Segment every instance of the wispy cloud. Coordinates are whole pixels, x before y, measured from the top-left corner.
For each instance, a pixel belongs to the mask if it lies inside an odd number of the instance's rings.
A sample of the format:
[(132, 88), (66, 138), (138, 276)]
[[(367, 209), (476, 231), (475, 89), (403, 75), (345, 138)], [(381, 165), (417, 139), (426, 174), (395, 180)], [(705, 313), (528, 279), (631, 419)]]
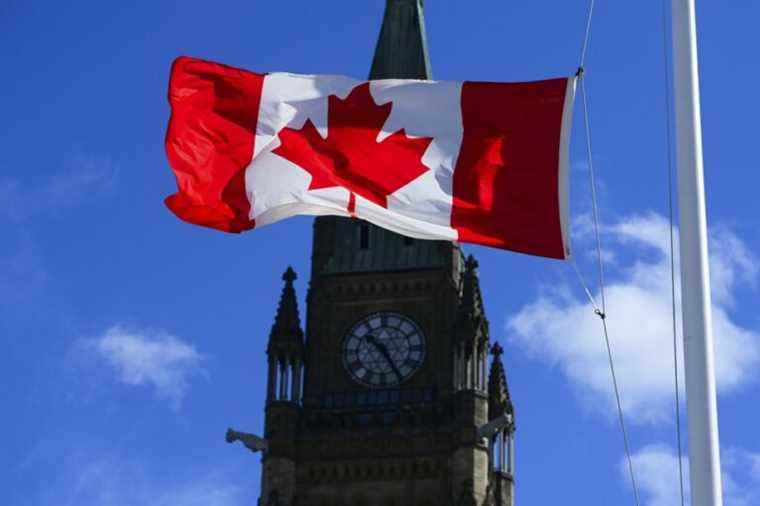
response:
[[(669, 225), (663, 217), (656, 214), (629, 217), (604, 228), (604, 240), (615, 262), (608, 278), (606, 294), (608, 321), (624, 408), (633, 422), (660, 422), (668, 419), (672, 410), (673, 381), (672, 332), (669, 252)], [(560, 369), (573, 384), (582, 399), (600, 400), (604, 402), (582, 403), (608, 415), (614, 412), (609, 369), (598, 317), (590, 309), (588, 303), (567, 285), (548, 289), (508, 319), (507, 326), (512, 342), (532, 356)], [(754, 330), (740, 326), (731, 316), (737, 290), (743, 284), (751, 287), (757, 280), (757, 260), (741, 240), (727, 228), (713, 229), (711, 257), (713, 297), (713, 319), (716, 342), (716, 371), (719, 391), (726, 394), (757, 378), (757, 367), (760, 363), (760, 335)], [(584, 247), (584, 226), (581, 222), (576, 229)]]
[(160, 398), (169, 400), (173, 409), (178, 409), (187, 390), (190, 378), (202, 372), (203, 355), (192, 345), (166, 332), (161, 331), (132, 329), (119, 325), (108, 328), (100, 337), (79, 342), (79, 347), (94, 354), (105, 362), (116, 375), (118, 381), (126, 385), (150, 387)]
[(212, 472), (195, 472), (188, 476), (184, 471), (185, 479), (178, 479), (167, 473), (157, 473), (163, 478), (157, 478), (144, 463), (113, 452), (93, 452), (89, 447), (86, 451), (78, 450), (64, 455), (55, 462), (36, 462), (28, 471), (44, 469), (48, 472), (54, 471), (43, 486), (13, 503), (18, 506), (32, 506), (54, 504), (65, 506), (132, 506), (139, 505), (162, 506), (242, 506), (250, 503), (250, 493), (229, 476), (239, 473), (224, 473), (218, 469)]
[(78, 156), (70, 165), (68, 170), (55, 173), (35, 185), (28, 183), (23, 184), (16, 180), (0, 180), (0, 211), (13, 221), (20, 222), (41, 214), (60, 212), (79, 203), (87, 197), (101, 194), (112, 189), (117, 182), (119, 168), (110, 158), (99, 158), (87, 156)]
[[(83, 202), (87, 199), (108, 192), (115, 186), (118, 175), (118, 167), (111, 159), (80, 156), (75, 158), (68, 169), (39, 179), (37, 183), (0, 178), (0, 226), (3, 230), (3, 236), (0, 242), (0, 303), (0, 311), (31, 297), (44, 298), (44, 285), (48, 277), (45, 262), (45, 252), (37, 245), (32, 228), (28, 226), (31, 220), (36, 217), (56, 215)], [(3, 228), (3, 221), (10, 225)]]
[(230, 483), (219, 474), (211, 474), (189, 483), (173, 487), (158, 494), (157, 499), (157, 506), (235, 506), (244, 504), (242, 491), (240, 487)]
[[(0, 246), (0, 303), (11, 307), (20, 301), (28, 298), (37, 293), (44, 286), (47, 276), (40, 252), (28, 233), (23, 230), (14, 235), (18, 237), (10, 250), (5, 250)], [(7, 232), (5, 239), (12, 243)]]
[[(651, 445), (643, 448), (633, 455), (633, 463), (645, 506), (680, 506), (680, 491), (678, 475), (678, 462), (677, 455), (672, 448), (666, 445)], [(740, 448), (730, 448), (722, 453), (724, 506), (750, 506), (760, 501), (760, 476), (754, 467), (760, 460), (760, 455)], [(688, 459), (683, 459), (686, 503), (689, 504), (689, 493)], [(620, 461), (620, 476), (627, 481), (628, 477), (628, 470), (626, 461)]]

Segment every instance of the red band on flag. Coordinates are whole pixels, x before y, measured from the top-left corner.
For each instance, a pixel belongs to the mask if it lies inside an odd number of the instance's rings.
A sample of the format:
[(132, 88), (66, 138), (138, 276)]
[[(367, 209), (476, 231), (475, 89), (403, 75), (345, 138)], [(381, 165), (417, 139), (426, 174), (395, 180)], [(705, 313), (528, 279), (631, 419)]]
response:
[(560, 137), (568, 78), (536, 82), (508, 84), (464, 82), (462, 89), (461, 104), (464, 135), (455, 171), (451, 224), (458, 232), (460, 241), (477, 243), (531, 254), (565, 259), (559, 197), (560, 193), (559, 182)]
[(254, 227), (254, 221), (250, 219), (250, 203), (246, 195), (245, 170), (252, 160), (256, 127), (264, 75), (210, 62), (180, 56), (173, 64), (169, 89), (169, 101), (173, 109), (165, 142), (168, 159), (176, 177), (179, 190), (164, 201), (171, 211), (184, 221), (230, 232), (240, 232)]

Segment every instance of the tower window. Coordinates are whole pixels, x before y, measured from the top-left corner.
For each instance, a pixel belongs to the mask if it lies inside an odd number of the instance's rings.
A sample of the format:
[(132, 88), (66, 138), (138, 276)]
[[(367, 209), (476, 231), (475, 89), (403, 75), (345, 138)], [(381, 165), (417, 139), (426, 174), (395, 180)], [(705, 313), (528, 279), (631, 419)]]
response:
[(364, 250), (369, 249), (369, 225), (366, 223), (362, 223), (360, 230), (360, 249)]

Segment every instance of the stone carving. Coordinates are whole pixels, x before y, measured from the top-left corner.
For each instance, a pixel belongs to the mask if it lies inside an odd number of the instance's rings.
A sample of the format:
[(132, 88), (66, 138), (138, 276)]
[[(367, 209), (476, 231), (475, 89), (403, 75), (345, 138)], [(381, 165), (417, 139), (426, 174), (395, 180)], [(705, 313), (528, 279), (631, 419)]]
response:
[(267, 441), (264, 439), (252, 434), (236, 431), (231, 428), (228, 428), (225, 439), (229, 443), (233, 443), (236, 441), (241, 441), (246, 448), (255, 453), (258, 452), (265, 452), (268, 448)]

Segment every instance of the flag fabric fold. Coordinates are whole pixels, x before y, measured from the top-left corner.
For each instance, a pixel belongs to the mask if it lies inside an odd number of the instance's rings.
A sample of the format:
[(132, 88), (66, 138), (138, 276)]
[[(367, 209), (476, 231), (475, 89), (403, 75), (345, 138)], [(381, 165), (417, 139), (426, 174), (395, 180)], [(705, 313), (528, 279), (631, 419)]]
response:
[(165, 199), (167, 207), (184, 221), (229, 232), (241, 232), (300, 214), (354, 216), (411, 237), (468, 242), (553, 258), (569, 257), (567, 206), (568, 149), (575, 82), (573, 77), (522, 83), (450, 82), (407, 80), (360, 81), (341, 76), (276, 73), (262, 74), (182, 56), (173, 63), (168, 95), (172, 111), (166, 138), (167, 155), (177, 181), (178, 192)]

